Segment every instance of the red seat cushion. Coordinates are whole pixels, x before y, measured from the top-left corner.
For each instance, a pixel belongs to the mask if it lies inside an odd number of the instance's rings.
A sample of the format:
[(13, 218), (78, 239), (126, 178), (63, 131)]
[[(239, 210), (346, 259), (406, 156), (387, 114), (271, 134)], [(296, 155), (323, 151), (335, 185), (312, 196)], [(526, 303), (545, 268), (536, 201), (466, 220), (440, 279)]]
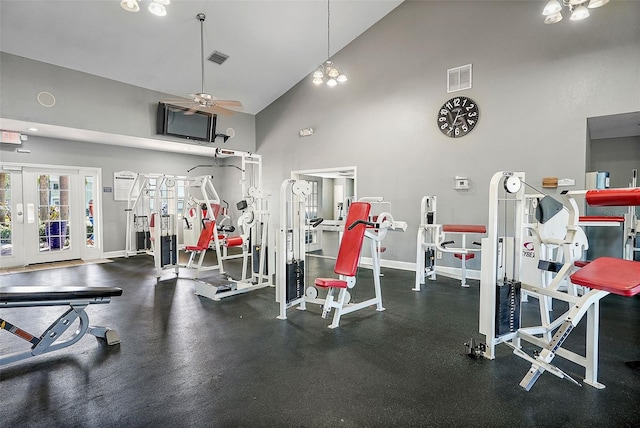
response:
[(626, 260), (608, 257), (601, 257), (589, 263), (569, 277), (574, 284), (605, 291), (624, 296), (633, 296), (640, 293), (640, 262)]
[(470, 233), (477, 233), (481, 234), (486, 233), (486, 227), (483, 225), (462, 225), (446, 224), (442, 226), (443, 233), (444, 232)]
[[(476, 255), (472, 253), (468, 253), (464, 255), (465, 260), (469, 260), (474, 258), (475, 256)], [(462, 260), (463, 254), (459, 253), (455, 253), (454, 256), (455, 257), (461, 260)]]
[(347, 288), (347, 282), (343, 280), (332, 278), (316, 278), (315, 281), (315, 285), (324, 288), (334, 287), (339, 288)]
[(207, 247), (193, 246), (185, 246), (185, 251), (202, 251), (207, 249)]
[(578, 261), (574, 261), (574, 266), (582, 268), (583, 267), (590, 263), (590, 261), (576, 260)]

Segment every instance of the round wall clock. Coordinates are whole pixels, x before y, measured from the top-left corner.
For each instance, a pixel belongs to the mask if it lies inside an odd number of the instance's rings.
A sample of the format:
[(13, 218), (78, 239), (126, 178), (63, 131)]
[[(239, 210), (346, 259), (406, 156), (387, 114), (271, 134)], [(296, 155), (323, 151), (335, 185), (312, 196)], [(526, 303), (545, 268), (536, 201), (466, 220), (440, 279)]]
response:
[(461, 137), (467, 134), (473, 130), (479, 119), (479, 112), (478, 105), (472, 99), (462, 96), (452, 98), (442, 105), (439, 111), (437, 119), (437, 124), (442, 133), (453, 138)]

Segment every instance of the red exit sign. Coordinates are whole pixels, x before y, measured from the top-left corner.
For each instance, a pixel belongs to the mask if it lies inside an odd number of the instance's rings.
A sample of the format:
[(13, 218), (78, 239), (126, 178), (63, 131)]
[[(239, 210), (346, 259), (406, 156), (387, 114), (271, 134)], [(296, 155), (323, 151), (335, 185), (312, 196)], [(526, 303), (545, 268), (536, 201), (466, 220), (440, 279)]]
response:
[(21, 144), (21, 135), (19, 132), (9, 131), (2, 130), (1, 133), (0, 139), (0, 143), (15, 144)]

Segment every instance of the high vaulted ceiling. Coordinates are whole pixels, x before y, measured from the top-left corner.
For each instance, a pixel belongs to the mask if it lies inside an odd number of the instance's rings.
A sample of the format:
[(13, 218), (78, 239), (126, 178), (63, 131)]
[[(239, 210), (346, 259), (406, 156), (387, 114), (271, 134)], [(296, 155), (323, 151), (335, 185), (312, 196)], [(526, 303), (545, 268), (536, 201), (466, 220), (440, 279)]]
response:
[[(0, 0), (0, 51), (179, 96), (201, 92), (200, 24), (195, 15), (200, 12), (207, 14), (204, 24), (204, 53), (206, 58), (215, 50), (229, 55), (229, 59), (221, 65), (205, 60), (205, 91), (219, 98), (242, 101), (245, 113), (256, 114), (308, 75), (327, 58), (327, 0), (306, 0), (284, 1), (264, 0), (202, 1), (174, 0), (167, 6), (168, 14), (164, 17), (153, 16), (146, 8), (150, 0), (138, 0), (142, 9), (135, 14), (121, 9), (119, 0), (31, 1)], [(403, 0), (331, 0), (331, 56), (340, 50), (400, 4)]]

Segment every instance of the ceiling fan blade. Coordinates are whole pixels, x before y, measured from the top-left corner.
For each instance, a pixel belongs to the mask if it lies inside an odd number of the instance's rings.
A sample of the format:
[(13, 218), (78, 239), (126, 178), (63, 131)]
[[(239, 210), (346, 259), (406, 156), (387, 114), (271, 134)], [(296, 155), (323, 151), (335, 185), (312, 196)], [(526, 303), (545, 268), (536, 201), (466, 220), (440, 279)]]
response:
[(194, 104), (194, 100), (186, 98), (180, 98), (178, 99), (166, 99), (162, 101), (163, 103), (175, 105), (190, 105)]
[(233, 100), (215, 100), (216, 106), (228, 109), (239, 111), (243, 110), (243, 106), (241, 102)]

